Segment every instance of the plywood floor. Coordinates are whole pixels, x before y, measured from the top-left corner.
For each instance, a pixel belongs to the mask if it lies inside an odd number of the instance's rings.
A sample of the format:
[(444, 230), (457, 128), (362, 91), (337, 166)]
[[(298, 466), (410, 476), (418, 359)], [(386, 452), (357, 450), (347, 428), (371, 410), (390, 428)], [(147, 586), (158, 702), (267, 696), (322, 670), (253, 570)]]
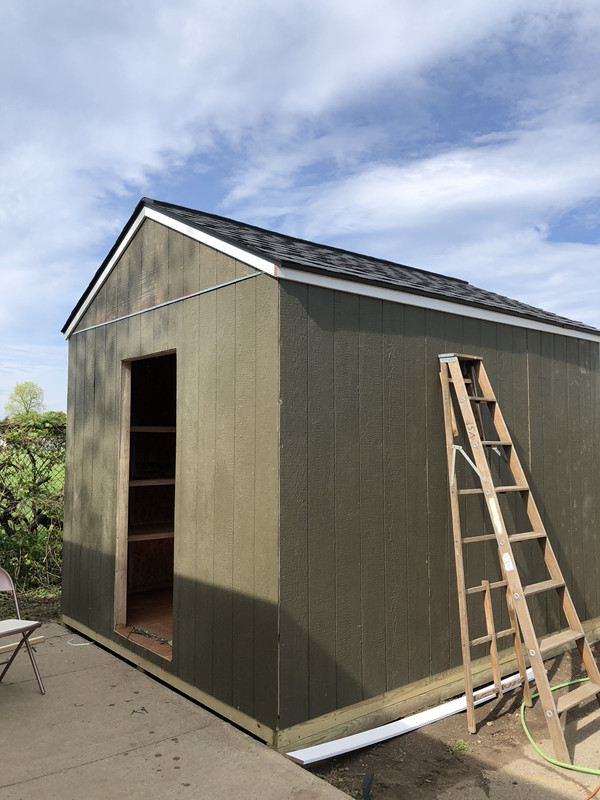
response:
[(168, 660), (172, 660), (173, 612), (173, 596), (172, 589), (165, 589), (134, 593), (128, 596), (127, 607), (127, 625), (116, 627), (117, 632), (134, 642)]

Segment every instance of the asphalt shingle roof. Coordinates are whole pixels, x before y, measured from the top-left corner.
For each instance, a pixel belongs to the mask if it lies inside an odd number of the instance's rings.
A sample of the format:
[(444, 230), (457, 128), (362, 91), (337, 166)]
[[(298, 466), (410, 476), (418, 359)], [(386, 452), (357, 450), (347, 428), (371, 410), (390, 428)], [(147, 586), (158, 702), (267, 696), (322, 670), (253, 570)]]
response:
[(62, 331), (65, 330), (95, 285), (96, 280), (130, 226), (144, 206), (155, 209), (163, 214), (285, 267), (323, 274), (332, 277), (375, 285), (521, 317), (555, 326), (588, 333), (600, 334), (600, 330), (495, 293), (478, 288), (463, 280), (317, 243), (307, 241), (219, 216), (147, 198), (143, 198), (108, 256), (70, 316)]
[(222, 217), (150, 199), (144, 198), (143, 203), (179, 220), (229, 242), (286, 266), (317, 272), (339, 278), (386, 286), (405, 291), (519, 316), (553, 325), (587, 332), (600, 333), (598, 329), (474, 286), (466, 281), (325, 245), (314, 243)]

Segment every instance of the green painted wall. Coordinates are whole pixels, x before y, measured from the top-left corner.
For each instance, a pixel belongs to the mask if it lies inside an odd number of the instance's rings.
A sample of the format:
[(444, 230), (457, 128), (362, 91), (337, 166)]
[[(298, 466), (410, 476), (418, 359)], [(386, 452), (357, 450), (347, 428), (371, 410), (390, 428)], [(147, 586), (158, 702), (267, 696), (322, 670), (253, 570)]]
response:
[[(600, 425), (598, 344), (301, 285), (281, 282), (281, 714), (282, 728), (435, 674), (461, 663), (454, 563), (449, 516), (448, 489), (438, 353), (459, 352), (482, 355), (526, 470), (530, 473), (533, 492), (582, 619), (600, 615), (597, 568), (600, 564), (600, 539), (595, 532), (600, 513)], [(497, 556), (492, 542), (467, 551), (468, 586), (498, 574)], [(461, 498), (465, 535), (482, 533), (487, 523), (479, 498)], [(556, 628), (558, 607), (554, 597), (537, 596), (531, 608), (538, 628)], [(540, 572), (536, 542), (524, 544), (520, 565), (533, 580)], [(481, 601), (470, 609), (474, 636), (484, 634)], [(496, 598), (498, 625), (506, 628), (503, 598)], [(459, 481), (470, 481), (469, 469), (459, 464)]]
[[(130, 646), (183, 679), (273, 728), (277, 717), (278, 488), (278, 284), (272, 277), (262, 275), (173, 305), (72, 336), (69, 345), (68, 448), (64, 565), (64, 613), (121, 644), (126, 641), (113, 633), (114, 556), (119, 429), (120, 375), (122, 361), (174, 349), (177, 356), (177, 450), (175, 528), (174, 648), (171, 664), (129, 642)], [(79, 325), (77, 330), (255, 272), (250, 268), (151, 221), (145, 221)]]

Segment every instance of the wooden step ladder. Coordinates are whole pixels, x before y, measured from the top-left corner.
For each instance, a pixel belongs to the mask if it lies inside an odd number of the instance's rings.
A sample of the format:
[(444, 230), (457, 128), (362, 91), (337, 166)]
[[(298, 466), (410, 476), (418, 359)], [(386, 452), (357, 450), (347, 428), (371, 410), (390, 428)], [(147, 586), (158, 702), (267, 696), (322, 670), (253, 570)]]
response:
[[(471, 648), (483, 643), (489, 643), (495, 689), (501, 693), (497, 645), (497, 638), (512, 636), (527, 705), (532, 705), (526, 677), (519, 628), (526, 647), (557, 760), (571, 763), (560, 718), (562, 713), (596, 696), (600, 703), (600, 673), (532, 495), (529, 485), (480, 356), (441, 354), (439, 358), (443, 398), (452, 518), (468, 723), (469, 730), (474, 733), (475, 727), (471, 662)], [(553, 650), (568, 647), (577, 648), (589, 680), (555, 701), (542, 660)], [(484, 579), (479, 586), (466, 587), (463, 550), (466, 545), (496, 539), (502, 580), (490, 582)], [(543, 592), (555, 592), (569, 628), (539, 639), (534, 629), (527, 598)], [(461, 531), (460, 496), (483, 495), (493, 533), (464, 537)], [(537, 540), (545, 566), (546, 579), (523, 586), (518, 570), (520, 543)], [(483, 593), (486, 635), (470, 640), (467, 608), (467, 595)], [(527, 530), (510, 532), (500, 501), (512, 493), (519, 495), (528, 521)], [(505, 591), (509, 622), (508, 629), (496, 632), (492, 612), (491, 592), (494, 588)], [(464, 456), (477, 478), (477, 488), (458, 488), (456, 476), (457, 458)], [(469, 444), (468, 453), (454, 442), (459, 433), (455, 411), (455, 405), (464, 424), (464, 435)], [(490, 458), (502, 459), (496, 474), (503, 470), (508, 479), (501, 486), (494, 482)]]

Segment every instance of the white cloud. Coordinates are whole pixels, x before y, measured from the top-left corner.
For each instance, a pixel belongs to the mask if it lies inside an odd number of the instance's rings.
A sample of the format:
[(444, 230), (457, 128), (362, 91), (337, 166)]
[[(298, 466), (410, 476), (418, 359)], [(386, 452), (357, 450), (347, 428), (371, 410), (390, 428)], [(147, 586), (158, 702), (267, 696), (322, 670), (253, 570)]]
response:
[[(136, 202), (174, 174), (183, 182), (166, 199), (176, 201), (184, 189), (200, 206), (204, 197), (233, 215), (319, 239), (346, 238), (372, 251), (393, 248), (394, 257), (421, 266), (435, 265), (448, 251), (483, 266), (503, 241), (518, 260), (520, 246), (557, 272), (566, 258), (587, 265), (589, 247), (554, 245), (544, 237), (560, 214), (577, 208), (598, 190), (593, 145), (593, 84), (588, 80), (598, 55), (599, 16), (586, 0), (508, 0), (501, 3), (478, 0), (404, 0), (246, 1), (130, 0), (92, 4), (71, 0), (31, 0), (6, 6), (0, 31), (0, 184), (0, 340), (7, 346), (44, 347), (61, 325)], [(40, 360), (23, 349), (21, 363), (38, 369)], [(195, 160), (192, 190), (184, 178), (191, 159)], [(527, 234), (539, 246), (526, 249)]]

